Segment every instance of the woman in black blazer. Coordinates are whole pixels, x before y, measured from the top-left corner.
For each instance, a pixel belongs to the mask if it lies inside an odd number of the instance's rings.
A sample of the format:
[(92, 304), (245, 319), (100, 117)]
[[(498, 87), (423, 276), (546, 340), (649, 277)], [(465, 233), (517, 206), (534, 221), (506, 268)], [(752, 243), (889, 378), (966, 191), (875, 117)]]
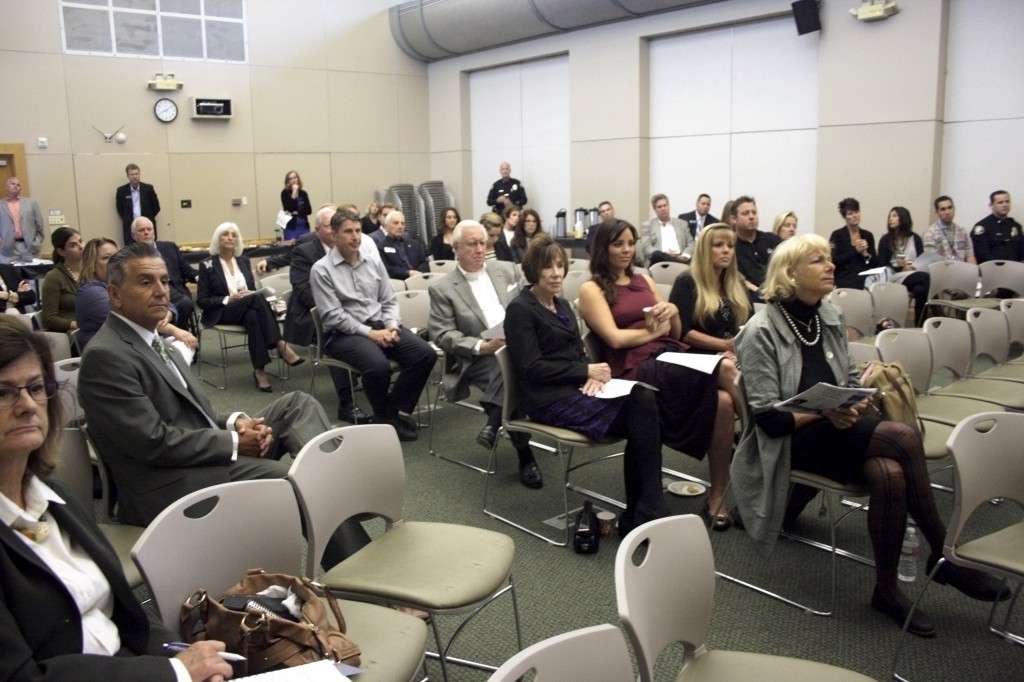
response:
[(218, 324), (244, 325), (248, 335), (248, 348), (254, 370), (253, 375), (256, 386), (262, 392), (272, 392), (264, 368), (270, 361), (269, 349), (276, 347), (280, 355), (291, 367), (305, 362), (282, 338), (276, 316), (264, 296), (258, 293), (249, 261), (242, 255), (243, 243), (236, 223), (222, 223), (215, 231), (209, 249), (212, 258), (202, 261), (199, 271), (197, 302), (202, 311), (202, 324), (208, 328)]
[(126, 580), (113, 549), (92, 519), (92, 511), (84, 509), (57, 485), (44, 479), (54, 470), (63, 412), (48, 341), (7, 316), (0, 315), (0, 450), (0, 652), (0, 680), (65, 681), (149, 680), (175, 682), (177, 669), (195, 680), (222, 680), (231, 674), (231, 667), (215, 653), (224, 650), (224, 643), (211, 641), (195, 643), (173, 663), (161, 645), (175, 639), (160, 623), (150, 623)]
[(847, 225), (834, 231), (829, 238), (832, 251), (832, 257), (835, 267), (835, 288), (864, 288), (866, 277), (857, 273), (883, 265), (878, 258), (872, 233), (860, 227), (860, 204), (855, 198), (845, 198), (839, 204), (839, 211)]
[(627, 438), (624, 460), (626, 508), (619, 518), (618, 529), (623, 536), (638, 525), (670, 514), (661, 487), (661, 440), (657, 405), (652, 391), (637, 384), (628, 396), (603, 400), (595, 396), (611, 378), (608, 364), (590, 362), (585, 353), (577, 321), (569, 304), (559, 296), (568, 260), (564, 251), (549, 234), (537, 236), (527, 250), (522, 263), (524, 275), (530, 286), (508, 304), (504, 325), (507, 347), (514, 367), (523, 409), (533, 421), (577, 431), (596, 441), (609, 437)]
[(296, 239), (310, 231), (310, 227), (308, 217), (312, 211), (309, 197), (304, 188), (298, 172), (293, 170), (287, 173), (284, 183), (284, 188), (281, 193), (282, 209), (292, 215), (284, 230), (284, 238), (290, 240)]

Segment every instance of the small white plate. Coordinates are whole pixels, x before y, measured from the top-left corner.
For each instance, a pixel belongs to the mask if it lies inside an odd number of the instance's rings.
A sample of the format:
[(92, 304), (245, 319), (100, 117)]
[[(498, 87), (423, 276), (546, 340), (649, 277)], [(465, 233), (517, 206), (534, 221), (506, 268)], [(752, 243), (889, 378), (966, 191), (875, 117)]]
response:
[(706, 493), (706, 487), (701, 484), (688, 481), (677, 481), (668, 485), (667, 490), (671, 493), (678, 496), (692, 497)]

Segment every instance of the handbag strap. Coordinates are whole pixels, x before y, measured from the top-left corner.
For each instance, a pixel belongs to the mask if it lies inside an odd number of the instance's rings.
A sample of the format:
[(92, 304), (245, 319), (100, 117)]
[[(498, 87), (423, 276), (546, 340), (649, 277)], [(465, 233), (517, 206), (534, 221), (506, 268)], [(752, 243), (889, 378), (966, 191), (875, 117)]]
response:
[(316, 594), (321, 593), (326, 600), (336, 619), (338, 629), (342, 634), (347, 633), (347, 626), (339, 605), (335, 596), (326, 586), (321, 583), (313, 581), (307, 578), (303, 578), (303, 582)]

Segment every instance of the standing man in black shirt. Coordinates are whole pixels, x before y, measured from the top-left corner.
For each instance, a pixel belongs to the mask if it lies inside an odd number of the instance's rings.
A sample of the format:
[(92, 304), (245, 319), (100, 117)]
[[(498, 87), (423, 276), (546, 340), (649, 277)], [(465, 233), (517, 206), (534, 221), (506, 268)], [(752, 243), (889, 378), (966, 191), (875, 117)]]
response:
[(500, 164), (500, 170), (501, 178), (494, 182), (488, 194), (487, 203), (499, 216), (509, 205), (515, 205), (521, 208), (527, 203), (527, 196), (524, 188), (520, 180), (510, 177), (511, 170), (509, 162), (505, 161)]
[(980, 264), (990, 260), (1007, 260), (1020, 261), (1024, 260), (1024, 242), (1021, 225), (1009, 216), (1011, 205), (1010, 194), (1004, 190), (997, 190), (990, 195), (990, 207), (992, 211), (990, 215), (976, 223), (971, 232), (971, 236), (976, 260)]

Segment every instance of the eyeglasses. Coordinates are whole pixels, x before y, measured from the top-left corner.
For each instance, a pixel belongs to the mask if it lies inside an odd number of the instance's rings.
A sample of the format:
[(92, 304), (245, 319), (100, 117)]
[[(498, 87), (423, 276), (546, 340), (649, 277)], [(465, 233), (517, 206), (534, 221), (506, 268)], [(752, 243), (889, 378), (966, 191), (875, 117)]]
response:
[(28, 392), (29, 397), (39, 403), (44, 403), (50, 399), (56, 394), (58, 387), (56, 382), (46, 381), (42, 381), (24, 386), (12, 386), (10, 385), (0, 386), (0, 408), (10, 407), (14, 405), (19, 401), (22, 389)]
[(469, 249), (482, 248), (486, 248), (487, 242), (486, 240), (469, 240), (460, 242), (460, 245), (464, 247)]

